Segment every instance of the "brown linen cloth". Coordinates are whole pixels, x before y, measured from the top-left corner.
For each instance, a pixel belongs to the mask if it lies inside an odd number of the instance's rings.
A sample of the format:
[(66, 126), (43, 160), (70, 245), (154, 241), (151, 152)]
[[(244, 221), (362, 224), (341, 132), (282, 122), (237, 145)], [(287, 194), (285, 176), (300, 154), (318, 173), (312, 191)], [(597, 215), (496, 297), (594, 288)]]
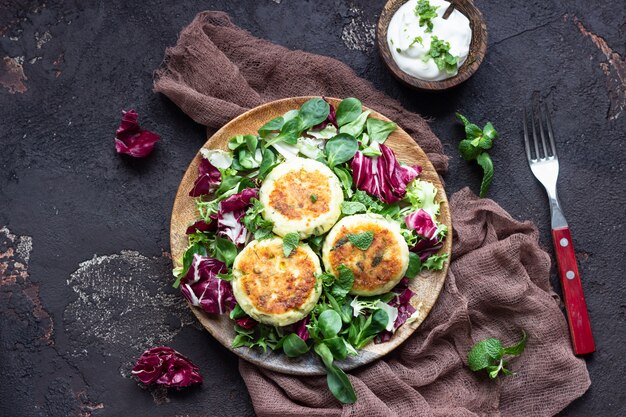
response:
[[(566, 321), (559, 307), (559, 301), (549, 284), (550, 257), (539, 247), (537, 231), (531, 222), (517, 222), (492, 200), (479, 199), (466, 188), (452, 195), (451, 204), (454, 234), (453, 258), (444, 288), (429, 316), (415, 334), (385, 359), (349, 373), (358, 396), (357, 404), (341, 406), (327, 390), (325, 377), (295, 377), (266, 370), (240, 360), (240, 372), (246, 383), (256, 412), (261, 416), (546, 416), (555, 414), (586, 391), (591, 382), (584, 361), (573, 356)], [(164, 63), (155, 73), (155, 90), (166, 95), (194, 120), (214, 130), (248, 109), (269, 101), (290, 96), (317, 95), (340, 97), (354, 96), (400, 124), (423, 148), (439, 172), (447, 170), (447, 161), (440, 143), (422, 118), (405, 110), (395, 101), (375, 90), (371, 84), (357, 77), (349, 67), (334, 59), (285, 48), (254, 37), (231, 23), (227, 15), (220, 12), (202, 12), (181, 32), (177, 45), (166, 50)], [(521, 338), (521, 328), (530, 335), (526, 351), (510, 365), (516, 376), (490, 380), (484, 373), (473, 373), (466, 367), (466, 355), (475, 341), (490, 337), (502, 338), (506, 346)]]

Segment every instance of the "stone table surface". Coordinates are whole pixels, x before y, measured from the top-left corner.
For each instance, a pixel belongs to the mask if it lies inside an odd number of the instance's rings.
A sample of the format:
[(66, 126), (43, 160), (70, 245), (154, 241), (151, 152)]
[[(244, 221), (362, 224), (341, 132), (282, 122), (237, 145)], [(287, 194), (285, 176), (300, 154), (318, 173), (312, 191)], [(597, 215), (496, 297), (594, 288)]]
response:
[[(384, 68), (374, 44), (374, 26), (385, 1), (347, 0), (172, 1), (6, 0), (0, 6), (0, 364), (0, 415), (5, 416), (246, 416), (255, 414), (237, 367), (237, 358), (200, 329), (177, 293), (166, 284), (170, 271), (168, 226), (174, 195), (185, 168), (206, 138), (205, 129), (192, 121), (167, 99), (152, 92), (152, 72), (160, 64), (165, 48), (174, 44), (180, 29), (200, 11), (210, 9), (228, 11), (235, 23), (256, 35), (283, 45), (338, 58), (409, 109), (429, 117), (450, 158), (450, 171), (444, 176), (449, 195), (466, 186), (478, 190), (481, 169), (462, 160), (455, 148), (463, 133), (453, 114), (457, 110), (478, 122), (492, 121), (501, 135), (492, 151), (496, 173), (490, 196), (516, 218), (533, 220), (541, 232), (541, 243), (552, 254), (547, 201), (540, 185), (532, 178), (522, 154), (520, 111), (535, 91), (550, 105), (561, 159), (560, 196), (572, 230), (598, 350), (587, 359), (592, 385), (587, 393), (564, 410), (560, 416), (626, 416), (626, 363), (624, 359), (626, 308), (625, 168), (626, 98), (626, 11), (623, 1), (515, 1), (475, 0), (486, 19), (490, 37), (486, 60), (476, 74), (460, 88), (437, 94), (417, 93), (398, 84)], [(187, 353), (206, 374), (202, 388), (170, 393), (142, 390), (127, 375), (132, 362), (144, 348), (164, 343)], [(112, 139), (123, 109), (136, 108), (143, 126), (163, 136), (152, 155), (142, 161), (115, 154)], [(560, 291), (554, 270), (552, 284)]]

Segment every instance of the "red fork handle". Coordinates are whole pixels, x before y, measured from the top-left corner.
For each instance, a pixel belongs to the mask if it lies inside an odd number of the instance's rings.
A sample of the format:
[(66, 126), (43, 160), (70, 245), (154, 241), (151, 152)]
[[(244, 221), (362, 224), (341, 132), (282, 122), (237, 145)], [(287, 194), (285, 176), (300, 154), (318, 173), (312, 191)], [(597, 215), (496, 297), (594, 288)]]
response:
[(565, 228), (553, 229), (552, 232), (561, 283), (562, 287), (574, 352), (577, 355), (587, 354), (595, 351), (595, 345), (591, 329), (586, 303), (584, 296), (572, 241), (569, 228)]

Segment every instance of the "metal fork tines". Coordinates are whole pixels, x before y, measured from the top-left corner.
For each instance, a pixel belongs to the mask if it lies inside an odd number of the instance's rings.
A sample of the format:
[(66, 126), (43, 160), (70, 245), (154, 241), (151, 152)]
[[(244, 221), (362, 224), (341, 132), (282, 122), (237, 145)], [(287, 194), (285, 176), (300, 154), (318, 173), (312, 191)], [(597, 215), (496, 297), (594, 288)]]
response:
[(546, 190), (550, 204), (552, 229), (567, 227), (567, 223), (561, 209), (557, 194), (556, 184), (559, 172), (559, 165), (552, 126), (546, 104), (536, 102), (531, 106), (530, 117), (530, 123), (532, 135), (532, 145), (529, 136), (527, 109), (524, 109), (523, 120), (524, 137), (527, 159), (532, 172), (536, 178), (540, 181)]

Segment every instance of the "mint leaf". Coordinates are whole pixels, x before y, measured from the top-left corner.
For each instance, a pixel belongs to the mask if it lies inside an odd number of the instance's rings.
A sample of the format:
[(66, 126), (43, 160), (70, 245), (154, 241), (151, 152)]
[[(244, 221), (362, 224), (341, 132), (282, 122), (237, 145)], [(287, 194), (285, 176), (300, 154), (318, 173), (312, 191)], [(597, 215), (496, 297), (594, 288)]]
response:
[(528, 337), (525, 331), (522, 331), (523, 335), (521, 340), (516, 344), (512, 346), (504, 348), (504, 352), (505, 354), (513, 356), (518, 356), (524, 351)]
[(502, 357), (504, 353), (500, 339), (490, 338), (477, 342), (472, 348), (468, 354), (467, 358), (469, 367), (472, 371), (476, 371), (487, 368), (494, 365), (494, 361), (496, 364)]
[(366, 212), (367, 208), (363, 203), (357, 202), (347, 201), (343, 201), (341, 205), (341, 210), (342, 214), (351, 215), (358, 213), (362, 213)]
[(483, 178), (481, 184), (479, 197), (483, 199), (486, 195), (491, 185), (493, 179), (494, 171), (493, 163), (488, 153), (484, 152), (479, 154), (477, 158), (477, 163), (482, 167), (483, 171)]
[(285, 257), (289, 257), (294, 250), (296, 249), (300, 241), (299, 233), (294, 232), (286, 234), (283, 238), (283, 252)]
[[(483, 133), (484, 137), (485, 137), (492, 140), (498, 137), (498, 134), (491, 122), (487, 122), (483, 129)], [(489, 148), (484, 148), (487, 149), (491, 149)]]
[(338, 299), (338, 301), (343, 300), (352, 288), (354, 281), (354, 273), (348, 268), (345, 265), (341, 264), (336, 268), (339, 274), (337, 278), (332, 286), (330, 290), (331, 295)]
[(468, 366), (473, 371), (486, 370), (490, 378), (495, 379), (501, 371), (505, 375), (512, 375), (513, 373), (507, 369), (508, 362), (502, 358), (506, 355), (518, 356), (522, 353), (525, 347), (527, 339), (526, 333), (522, 331), (523, 335), (522, 340), (514, 345), (506, 348), (503, 347), (500, 340), (495, 338), (491, 338), (480, 341), (475, 344), (467, 355)]
[(356, 190), (352, 199), (353, 201), (361, 203), (372, 212), (378, 212), (384, 208), (383, 204), (378, 200), (370, 196), (365, 192), (361, 190)]
[(460, 153), (464, 160), (469, 161), (476, 159), (478, 155), (482, 152), (481, 149), (476, 146), (472, 145), (471, 140), (463, 139), (459, 144), (458, 148)]
[(347, 237), (350, 242), (359, 249), (364, 251), (368, 249), (371, 245), (373, 241), (374, 236), (374, 232), (370, 231), (360, 233), (356, 234), (348, 234)]

